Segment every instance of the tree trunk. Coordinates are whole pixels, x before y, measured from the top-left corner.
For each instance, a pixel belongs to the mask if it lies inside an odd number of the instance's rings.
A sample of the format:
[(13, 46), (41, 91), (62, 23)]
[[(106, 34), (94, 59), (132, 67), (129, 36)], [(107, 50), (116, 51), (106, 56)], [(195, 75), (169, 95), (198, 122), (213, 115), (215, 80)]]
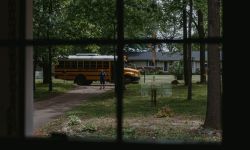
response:
[[(208, 47), (208, 88), (207, 107), (206, 118), (205, 120), (204, 127), (208, 128), (221, 129), (221, 89), (220, 68), (220, 58), (219, 45), (217, 44), (209, 44)], [(215, 37), (219, 37), (220, 35), (220, 1), (218, 0), (209, 0), (208, 3), (208, 37), (210, 38)]]
[[(206, 79), (205, 64), (205, 45), (204, 43), (200, 43), (200, 83), (204, 84), (205, 82), (206, 84)], [(203, 14), (201, 10), (199, 8), (198, 13), (198, 30), (199, 38), (205, 38), (204, 27), (203, 18)]]
[(47, 60), (43, 57), (43, 65), (42, 63), (43, 71), (43, 84), (49, 84), (49, 76), (50, 78), (49, 73), (49, 65)]
[(33, 90), (35, 93), (36, 89), (35, 79), (35, 75), (37, 64), (37, 57), (38, 56), (34, 55), (34, 59), (33, 68)]
[(50, 45), (48, 49), (49, 49), (49, 60), (48, 67), (49, 73), (48, 71), (49, 76), (48, 74), (49, 78), (49, 91), (52, 91), (52, 50)]
[[(188, 45), (188, 50), (187, 54), (188, 58), (187, 63), (188, 61), (187, 65), (188, 73), (188, 94), (187, 99), (190, 100), (192, 99), (192, 64), (191, 60), (192, 56), (192, 45), (190, 42)], [(188, 29), (189, 27), (188, 35), (191, 40), (192, 23), (192, 17), (193, 1), (191, 0), (189, 0), (190, 10), (189, 16), (189, 20)]]
[[(184, 83), (187, 87), (188, 83), (188, 76), (187, 61), (187, 43), (183, 43), (183, 59), (184, 75)], [(184, 40), (187, 39), (187, 21), (186, 6), (186, 0), (183, 0), (183, 38)]]
[[(49, 84), (49, 91), (52, 91), (52, 49), (50, 45), (48, 48), (49, 53), (49, 57), (48, 60), (49, 58), (48, 62), (49, 60), (48, 65), (48, 74), (49, 78), (48, 76)], [(52, 11), (52, 2), (53, 1), (49, 0), (49, 13), (51, 17)], [(51, 36), (50, 35), (50, 30), (47, 30), (47, 37), (49, 40)], [(49, 22), (48, 27), (51, 28), (52, 28), (51, 22)], [(50, 17), (49, 19), (51, 19)]]
[[(156, 44), (152, 44), (152, 61), (154, 65), (154, 69), (156, 67)], [(152, 37), (154, 39), (156, 39), (157, 38), (156, 33), (157, 32), (153, 32)], [(156, 70), (154, 70), (154, 71), (155, 71)]]

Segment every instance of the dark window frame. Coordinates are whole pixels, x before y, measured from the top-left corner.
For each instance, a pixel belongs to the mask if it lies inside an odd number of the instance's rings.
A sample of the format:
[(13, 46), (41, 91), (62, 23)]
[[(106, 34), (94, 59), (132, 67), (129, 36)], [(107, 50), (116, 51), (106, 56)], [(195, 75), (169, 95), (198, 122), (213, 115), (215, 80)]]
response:
[[(123, 19), (124, 15), (124, 0), (116, 0), (117, 31), (117, 39), (101, 39), (89, 38), (76, 40), (54, 39), (26, 39), (26, 21), (25, 23), (26, 17), (26, 0), (21, 0), (20, 5), (20, 35), (18, 39), (0, 39), (0, 47), (6, 47), (10, 48), (15, 47), (20, 48), (22, 60), (19, 61), (24, 63), (21, 66), (20, 70), (25, 70), (24, 59), (25, 61), (25, 48), (29, 46), (44, 46), (67, 45), (75, 45), (98, 44), (117, 44), (117, 50), (116, 52), (118, 57), (115, 64), (115, 68), (117, 73), (116, 75), (122, 77), (120, 78), (116, 78), (115, 83), (117, 102), (116, 109), (117, 127), (116, 134), (117, 132), (116, 143), (123, 143), (122, 133), (123, 107), (123, 79), (122, 75), (123, 73), (123, 56), (124, 54), (123, 49), (125, 44), (144, 44), (151, 43), (155, 44), (162, 43), (182, 43), (180, 44), (189, 43), (204, 43), (208, 44), (219, 43), (223, 43), (223, 36), (218, 38), (206, 38), (202, 39), (198, 38), (176, 39), (124, 39), (124, 23)], [(23, 88), (25, 84), (24, 80), (20, 84), (20, 90), (19, 92), (21, 97), (20, 112), (24, 112), (25, 104), (24, 98), (25, 88)], [(26, 73), (22, 73), (19, 78), (24, 79)], [(222, 10), (224, 6), (224, 0), (222, 4)], [(222, 45), (222, 51), (224, 51), (224, 47)], [(21, 127), (24, 129), (24, 125)], [(23, 120), (25, 118), (23, 115)], [(23, 132), (23, 137), (24, 135), (24, 131)]]

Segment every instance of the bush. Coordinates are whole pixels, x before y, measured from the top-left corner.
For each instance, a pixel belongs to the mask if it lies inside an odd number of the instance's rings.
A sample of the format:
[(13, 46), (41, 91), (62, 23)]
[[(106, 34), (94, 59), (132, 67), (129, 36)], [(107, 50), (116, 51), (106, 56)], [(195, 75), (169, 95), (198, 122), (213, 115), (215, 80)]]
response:
[(183, 66), (181, 62), (173, 62), (173, 63), (169, 68), (169, 73), (174, 75), (177, 80), (182, 80), (183, 78), (183, 74), (184, 70)]
[(155, 75), (162, 74), (164, 73), (160, 70), (163, 68), (159, 67), (147, 66), (146, 67), (140, 68), (138, 66), (137, 70), (138, 68), (141, 72), (141, 74), (144, 74), (144, 71), (146, 75)]
[(157, 112), (156, 117), (158, 118), (169, 117), (173, 116), (173, 112), (171, 108), (167, 106), (166, 106), (162, 108)]
[(200, 73), (200, 68), (196, 68), (195, 74), (199, 75)]
[(70, 117), (69, 115), (69, 119), (68, 126), (70, 126), (78, 125), (82, 122), (81, 121), (79, 117), (75, 115), (71, 115)]
[(174, 85), (175, 85), (179, 84), (178, 80), (174, 80), (170, 83)]

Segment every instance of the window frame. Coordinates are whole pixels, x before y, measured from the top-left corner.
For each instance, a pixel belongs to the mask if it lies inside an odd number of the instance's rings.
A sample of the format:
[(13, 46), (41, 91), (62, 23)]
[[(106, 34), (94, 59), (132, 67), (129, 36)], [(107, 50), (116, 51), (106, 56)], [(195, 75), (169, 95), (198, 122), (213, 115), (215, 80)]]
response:
[[(14, 45), (20, 48), (21, 53), (22, 53), (20, 62), (24, 63), (20, 66), (24, 66), (19, 69), (21, 70), (25, 70), (25, 51), (27, 47), (34, 46), (40, 46), (71, 45), (75, 45), (98, 44), (117, 44), (117, 49), (116, 53), (118, 57), (115, 64), (115, 68), (117, 73), (116, 76), (121, 76), (121, 78), (116, 78), (115, 80), (116, 98), (117, 102), (116, 109), (116, 117), (117, 123), (116, 134), (117, 132), (116, 141), (118, 143), (123, 143), (122, 131), (123, 125), (122, 127), (123, 113), (123, 84), (124, 86), (123, 79), (123, 69), (124, 61), (123, 57), (124, 53), (123, 47), (124, 49), (125, 44), (135, 44), (142, 43), (146, 44), (151, 43), (155, 44), (162, 43), (182, 43), (180, 44), (189, 43), (207, 43), (205, 44), (214, 43), (222, 43), (223, 37), (217, 38), (208, 38), (202, 39), (198, 38), (176, 39), (134, 39), (124, 39), (124, 0), (116, 0), (117, 20), (117, 32), (116, 30), (117, 35), (117, 39), (96, 39), (90, 38), (78, 40), (51, 39), (26, 39), (26, 0), (21, 0), (20, 5), (20, 37), (18, 40), (0, 40), (0, 46), (4, 46), (11, 47)], [(19, 91), (22, 96), (21, 100), (20, 109), (21, 112), (25, 112), (25, 102), (24, 98), (25, 88), (20, 88), (24, 90)], [(20, 87), (24, 87), (25, 83), (24, 81), (20, 83)], [(20, 75), (20, 78), (26, 78), (24, 73)], [(21, 127), (25, 130), (25, 126)], [(25, 138), (24, 133), (25, 131), (23, 131), (23, 135)], [(223, 7), (224, 2), (223, 0), (222, 7)], [(222, 52), (224, 50), (222, 45)], [(84, 61), (83, 66), (86, 65)], [(23, 115), (23, 120), (25, 118)]]

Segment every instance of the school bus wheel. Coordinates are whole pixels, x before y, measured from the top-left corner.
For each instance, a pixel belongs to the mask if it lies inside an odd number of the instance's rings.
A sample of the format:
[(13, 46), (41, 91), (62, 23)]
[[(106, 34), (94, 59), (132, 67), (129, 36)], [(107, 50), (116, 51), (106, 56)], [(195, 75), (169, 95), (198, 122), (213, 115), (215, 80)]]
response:
[(125, 74), (124, 79), (125, 83), (130, 83), (132, 80), (130, 76), (126, 75)]
[(80, 75), (76, 76), (76, 77), (74, 82), (78, 85), (85, 85), (86, 83), (86, 77), (83, 75)]

